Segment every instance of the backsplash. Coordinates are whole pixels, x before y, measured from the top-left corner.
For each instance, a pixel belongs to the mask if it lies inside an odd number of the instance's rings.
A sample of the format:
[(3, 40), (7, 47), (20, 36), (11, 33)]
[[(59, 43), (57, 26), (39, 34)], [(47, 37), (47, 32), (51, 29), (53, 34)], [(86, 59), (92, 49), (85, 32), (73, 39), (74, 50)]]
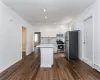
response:
[(54, 37), (41, 37), (41, 41), (42, 45), (43, 43), (47, 44), (46, 43), (52, 44), (56, 44), (56, 39), (58, 38)]

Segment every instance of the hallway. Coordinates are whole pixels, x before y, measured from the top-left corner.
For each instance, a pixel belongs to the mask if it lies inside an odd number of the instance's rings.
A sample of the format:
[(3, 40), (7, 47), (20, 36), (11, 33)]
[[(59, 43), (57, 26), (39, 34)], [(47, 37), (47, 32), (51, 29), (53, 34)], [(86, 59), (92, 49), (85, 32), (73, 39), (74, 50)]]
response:
[[(100, 80), (100, 28), (100, 0), (47, 0), (0, 0), (0, 80)], [(76, 60), (71, 60), (73, 61), (68, 60), (64, 57), (65, 55), (60, 53), (66, 53), (66, 57), (71, 58), (68, 56), (77, 56), (78, 61)], [(79, 33), (73, 37), (72, 36), (74, 35), (70, 35), (69, 32), (73, 33), (74, 31)], [(41, 53), (41, 59), (38, 53), (38, 51)], [(39, 33), (39, 36), (37, 36), (37, 33)], [(59, 53), (61, 54), (55, 54), (56, 53), (60, 52)], [(47, 68), (41, 68), (45, 66)], [(48, 70), (48, 67), (52, 67), (50, 68)], [(54, 60), (54, 65), (53, 62), (53, 58)], [(42, 48), (40, 49), (38, 50), (38, 48)], [(37, 52), (37, 53), (33, 53), (33, 52)]]
[(40, 69), (39, 64), (40, 66), (39, 55), (35, 53), (32, 53), (32, 54), (27, 57), (27, 58), (20, 61), (2, 73), (0, 75), (0, 80), (100, 80), (100, 73), (99, 73), (91, 68), (91, 67), (84, 63), (80, 61), (69, 61), (64, 58), (63, 54), (55, 54), (55, 60), (54, 65), (52, 69)]

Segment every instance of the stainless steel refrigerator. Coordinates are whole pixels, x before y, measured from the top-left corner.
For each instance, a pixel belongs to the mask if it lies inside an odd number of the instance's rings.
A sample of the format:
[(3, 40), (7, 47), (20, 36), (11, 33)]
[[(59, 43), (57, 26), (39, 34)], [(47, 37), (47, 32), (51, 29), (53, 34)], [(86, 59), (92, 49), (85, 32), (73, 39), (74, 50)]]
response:
[(78, 59), (78, 42), (79, 40), (78, 39), (79, 31), (69, 31), (65, 33), (65, 52), (66, 58), (68, 58), (70, 60)]

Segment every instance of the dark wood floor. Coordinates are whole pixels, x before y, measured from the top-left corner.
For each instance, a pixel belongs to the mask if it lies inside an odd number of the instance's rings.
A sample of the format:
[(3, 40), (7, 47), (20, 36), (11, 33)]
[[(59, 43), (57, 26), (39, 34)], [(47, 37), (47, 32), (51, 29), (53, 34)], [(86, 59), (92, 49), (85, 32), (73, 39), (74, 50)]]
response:
[(84, 63), (80, 61), (70, 61), (66, 60), (62, 54), (56, 54), (55, 56), (54, 65), (52, 69), (42, 69), (39, 67), (40, 65), (39, 55), (37, 54), (31, 54), (31, 55), (27, 57), (27, 58), (20, 61), (2, 73), (0, 75), (0, 80), (100, 80), (100, 73), (92, 69), (91, 67)]

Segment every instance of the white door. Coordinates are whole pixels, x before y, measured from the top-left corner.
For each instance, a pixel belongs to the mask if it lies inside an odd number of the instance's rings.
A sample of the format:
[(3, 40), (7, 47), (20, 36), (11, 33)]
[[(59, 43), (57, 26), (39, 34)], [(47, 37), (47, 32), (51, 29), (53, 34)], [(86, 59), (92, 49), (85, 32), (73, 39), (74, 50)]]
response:
[(91, 17), (87, 18), (89, 19), (84, 20), (84, 50), (85, 48), (84, 56), (85, 60), (87, 60), (91, 63), (93, 63), (93, 18)]

